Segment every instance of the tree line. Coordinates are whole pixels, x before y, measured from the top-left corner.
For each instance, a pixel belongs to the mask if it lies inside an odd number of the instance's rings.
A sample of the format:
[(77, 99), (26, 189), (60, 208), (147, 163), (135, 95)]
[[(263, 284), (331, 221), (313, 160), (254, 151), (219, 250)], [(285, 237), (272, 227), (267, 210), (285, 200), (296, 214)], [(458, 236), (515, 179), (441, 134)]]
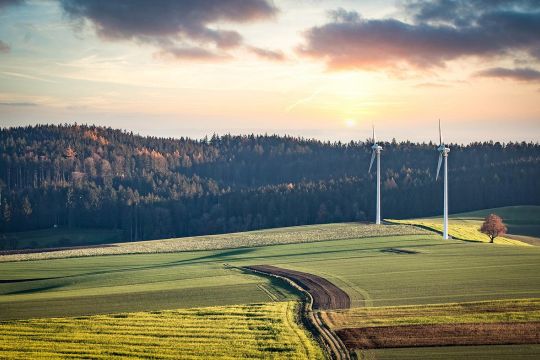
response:
[[(215, 136), (198, 140), (149, 137), (110, 128), (82, 125), (40, 125), (29, 127), (5, 128), (0, 130), (0, 229), (2, 233), (58, 227), (120, 229), (126, 241), (241, 231), (263, 228), (343, 221), (373, 221), (375, 214), (375, 174), (367, 174), (371, 152), (369, 141), (329, 142), (275, 135)], [(536, 143), (517, 143), (477, 142), (466, 145), (450, 144), (449, 171), (449, 207), (451, 213), (501, 206), (523, 204), (540, 204), (539, 174), (540, 145)], [(382, 218), (404, 218), (438, 215), (442, 206), (442, 182), (434, 181), (438, 154), (434, 143), (394, 142), (382, 142)], [(9, 248), (4, 242), (0, 247)]]

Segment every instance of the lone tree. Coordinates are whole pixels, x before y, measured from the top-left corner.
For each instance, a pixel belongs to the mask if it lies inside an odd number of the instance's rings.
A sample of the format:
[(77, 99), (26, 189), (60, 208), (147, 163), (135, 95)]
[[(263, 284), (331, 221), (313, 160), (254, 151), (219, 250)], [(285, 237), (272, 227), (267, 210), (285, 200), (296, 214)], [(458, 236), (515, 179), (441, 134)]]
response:
[(495, 214), (491, 214), (486, 217), (480, 229), (481, 232), (489, 236), (490, 240), (490, 243), (493, 243), (495, 238), (498, 236), (506, 234), (508, 228), (504, 224), (501, 217)]

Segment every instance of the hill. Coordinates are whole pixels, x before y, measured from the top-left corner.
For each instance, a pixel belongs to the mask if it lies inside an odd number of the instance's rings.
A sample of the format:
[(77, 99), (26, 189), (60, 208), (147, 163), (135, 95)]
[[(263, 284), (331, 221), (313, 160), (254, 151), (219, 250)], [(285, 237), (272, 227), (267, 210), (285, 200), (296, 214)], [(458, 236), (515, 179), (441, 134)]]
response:
[[(449, 215), (449, 233), (453, 238), (462, 240), (488, 242), (489, 240), (488, 236), (480, 232), (479, 230), (486, 216), (493, 213), (499, 215), (507, 226), (508, 230), (508, 234), (495, 239), (495, 243), (505, 244), (524, 245), (522, 244), (540, 245), (540, 206), (512, 206), (497, 208), (487, 209), (470, 212)], [(405, 220), (389, 220), (391, 223), (415, 225), (434, 230), (438, 232), (442, 232), (442, 217), (425, 218)]]
[[(40, 345), (43, 337), (71, 345), (69, 349), (88, 356), (92, 350), (110, 356), (117, 353), (127, 357), (131, 348), (139, 354), (153, 350), (134, 345), (140, 344), (140, 326), (148, 327), (145, 319), (165, 318), (159, 324), (161, 336), (147, 335), (144, 340), (163, 347), (168, 354), (174, 354), (174, 347), (168, 346), (168, 339), (191, 339), (185, 348), (192, 349), (198, 344), (223, 344), (223, 354), (234, 354), (239, 348), (225, 344), (246, 343), (245, 351), (294, 357), (307, 344), (290, 318), (291, 310), (284, 311), (290, 300), (297, 300), (299, 295), (293, 288), (277, 279), (246, 272), (243, 267), (264, 264), (311, 274), (328, 280), (349, 295), (351, 309), (325, 314), (333, 327), (362, 325), (366, 314), (370, 315), (369, 331), (381, 339), (388, 339), (381, 329), (385, 326), (396, 326), (394, 340), (399, 342), (406, 327), (430, 326), (431, 330), (444, 333), (451, 321), (459, 321), (467, 339), (485, 343), (478, 330), (500, 334), (492, 342), (506, 335), (501, 320), (517, 331), (536, 326), (540, 310), (539, 301), (540, 247), (488, 245), (482, 243), (440, 239), (440, 235), (406, 226), (379, 226), (395, 233), (372, 233), (373, 225), (357, 224), (331, 224), (257, 232), (232, 234), (235, 243), (254, 244), (267, 238), (284, 239), (283, 243), (262, 244), (252, 247), (158, 253), (146, 253), (4, 262), (0, 263), (0, 333), (13, 337), (13, 332), (24, 331), (28, 350)], [(434, 349), (373, 349), (373, 356), (385, 358), (429, 358), (433, 352), (440, 358), (458, 357), (466, 350), (460, 347)], [(504, 359), (511, 353), (525, 358), (538, 352), (538, 345), (476, 346), (470, 350), (475, 354), (489, 354), (490, 359)], [(179, 330), (191, 323), (210, 329), (216, 325), (228, 326), (231, 322), (238, 322), (238, 332), (230, 332), (230, 342), (224, 344), (210, 332)], [(81, 326), (90, 321), (103, 333), (98, 338), (88, 335)], [(246, 327), (260, 331), (261, 337), (254, 340), (243, 331)], [(94, 344), (85, 348), (80, 337), (74, 337), (64, 329), (72, 329), (77, 336), (86, 337)], [(227, 234), (205, 240), (226, 245)], [(280, 339), (292, 331), (297, 333), (285, 347)], [(303, 235), (316, 241), (286, 243)], [(432, 345), (444, 345), (444, 338), (433, 337)], [(127, 328), (133, 329), (128, 335), (116, 336)], [(5, 351), (16, 351), (11, 344)], [(359, 357), (366, 355), (363, 350), (358, 350)], [(55, 317), (51, 322), (40, 318)]]
[[(40, 125), (33, 127), (0, 129), (0, 233), (59, 228), (74, 230), (97, 229), (119, 231), (123, 241), (131, 241), (235, 232), (258, 229), (333, 222), (369, 221), (374, 218), (375, 181), (367, 172), (371, 151), (369, 143), (361, 141), (345, 144), (270, 135), (216, 136), (199, 140), (146, 137), (115, 129), (81, 125), (67, 126)], [(467, 145), (451, 144), (452, 152), (449, 160), (451, 208), (456, 212), (518, 204), (540, 204), (540, 190), (536, 180), (540, 175), (540, 145), (529, 143), (472, 143)], [(383, 216), (389, 218), (414, 218), (434, 215), (442, 203), (441, 183), (433, 179), (438, 156), (433, 144), (391, 141), (382, 143)], [(18, 240), (17, 236), (0, 236), (0, 250), (46, 246), (47, 241), (36, 240), (36, 244)]]

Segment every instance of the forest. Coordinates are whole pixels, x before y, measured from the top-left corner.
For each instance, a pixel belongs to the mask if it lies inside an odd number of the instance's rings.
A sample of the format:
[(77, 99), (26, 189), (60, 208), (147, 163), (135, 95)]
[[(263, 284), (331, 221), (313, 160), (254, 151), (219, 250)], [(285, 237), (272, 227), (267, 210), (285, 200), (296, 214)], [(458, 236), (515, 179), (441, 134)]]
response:
[[(76, 229), (118, 229), (126, 241), (233, 232), (266, 228), (332, 222), (373, 221), (375, 214), (375, 172), (368, 173), (371, 151), (369, 139), (341, 143), (274, 135), (214, 136), (198, 140), (187, 138), (161, 138), (138, 135), (124, 130), (76, 124), (6, 128), (0, 129), (0, 234), (61, 227)], [(450, 144), (449, 169), (449, 208), (451, 213), (508, 205), (540, 204), (540, 145), (536, 143), (475, 142), (466, 145)], [(384, 149), (381, 157), (382, 218), (405, 218), (438, 215), (442, 207), (442, 180), (435, 181), (438, 153), (434, 143), (393, 142), (380, 142)], [(0, 249), (17, 249), (17, 244), (4, 241), (0, 238)]]

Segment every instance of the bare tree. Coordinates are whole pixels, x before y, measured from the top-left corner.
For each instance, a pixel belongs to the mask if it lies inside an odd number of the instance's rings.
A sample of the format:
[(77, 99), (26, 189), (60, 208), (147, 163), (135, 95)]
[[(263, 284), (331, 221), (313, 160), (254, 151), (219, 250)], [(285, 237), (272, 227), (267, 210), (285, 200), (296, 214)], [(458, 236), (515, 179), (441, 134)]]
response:
[(489, 236), (490, 240), (490, 243), (493, 243), (495, 238), (501, 235), (506, 234), (507, 228), (504, 224), (502, 218), (495, 214), (491, 214), (486, 217), (480, 229), (481, 232)]

